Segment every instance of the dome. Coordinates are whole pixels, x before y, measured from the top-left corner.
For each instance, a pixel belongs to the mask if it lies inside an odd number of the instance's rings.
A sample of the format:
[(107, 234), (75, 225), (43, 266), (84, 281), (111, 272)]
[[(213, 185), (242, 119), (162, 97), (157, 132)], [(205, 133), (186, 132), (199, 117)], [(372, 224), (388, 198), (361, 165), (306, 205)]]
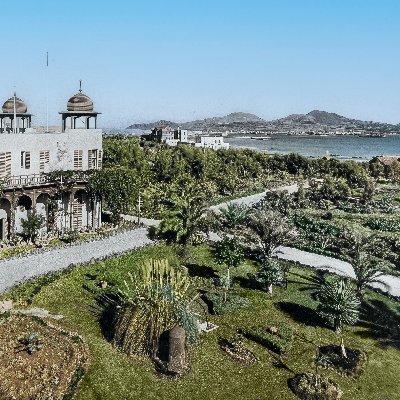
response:
[(73, 112), (93, 112), (93, 101), (86, 95), (79, 91), (80, 92), (76, 94), (69, 99), (67, 106), (67, 110)]
[[(2, 107), (3, 113), (14, 113), (14, 97), (12, 97), (5, 101), (5, 102)], [(17, 113), (26, 113), (27, 111), (27, 107), (24, 101), (17, 97), (15, 97), (16, 114)]]

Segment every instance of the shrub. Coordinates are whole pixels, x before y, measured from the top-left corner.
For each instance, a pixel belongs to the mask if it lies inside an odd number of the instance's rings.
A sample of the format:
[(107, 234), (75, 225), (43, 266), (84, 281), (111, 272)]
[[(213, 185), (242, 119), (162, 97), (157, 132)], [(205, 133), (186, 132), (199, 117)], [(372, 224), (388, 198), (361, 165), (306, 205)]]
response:
[(245, 330), (245, 336), (254, 341), (268, 348), (276, 353), (280, 354), (284, 354), (289, 352), (292, 346), (293, 338), (293, 330), (289, 324), (282, 322), (276, 324), (272, 324), (269, 328), (264, 325), (256, 326), (249, 329)]
[(249, 300), (238, 295), (230, 294), (227, 295), (226, 302), (224, 299), (224, 293), (207, 293), (205, 297), (208, 302), (212, 303), (212, 312), (215, 314), (220, 315), (235, 311), (241, 308), (246, 307), (250, 304)]
[(400, 232), (400, 220), (393, 218), (373, 217), (368, 219), (364, 226), (366, 226), (373, 230), (376, 230), (390, 232)]

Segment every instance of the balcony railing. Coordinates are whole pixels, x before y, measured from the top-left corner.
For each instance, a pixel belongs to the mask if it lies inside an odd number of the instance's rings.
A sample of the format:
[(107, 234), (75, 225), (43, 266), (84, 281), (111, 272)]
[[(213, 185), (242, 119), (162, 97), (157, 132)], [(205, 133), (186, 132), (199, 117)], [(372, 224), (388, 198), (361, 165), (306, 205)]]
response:
[(53, 175), (45, 174), (33, 174), (29, 175), (9, 176), (4, 178), (0, 178), (0, 182), (5, 190), (6, 189), (30, 186), (36, 186), (54, 184), (61, 184), (69, 182), (72, 180), (79, 182), (87, 182), (88, 178), (88, 174), (85, 172), (78, 172), (71, 176), (64, 176), (62, 175), (55, 177)]

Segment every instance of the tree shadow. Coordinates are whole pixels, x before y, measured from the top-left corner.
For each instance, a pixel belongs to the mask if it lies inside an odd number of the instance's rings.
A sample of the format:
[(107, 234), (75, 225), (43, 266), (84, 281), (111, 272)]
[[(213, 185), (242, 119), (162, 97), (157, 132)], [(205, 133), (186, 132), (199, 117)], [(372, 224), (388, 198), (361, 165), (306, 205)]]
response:
[(320, 327), (327, 327), (326, 323), (317, 312), (313, 309), (297, 303), (291, 302), (285, 302), (283, 301), (275, 303), (275, 306), (280, 310), (289, 315), (294, 321), (302, 323), (309, 326)]
[(363, 300), (360, 310), (360, 321), (358, 325), (369, 328), (369, 331), (356, 332), (357, 335), (364, 337), (372, 337), (383, 347), (394, 347), (400, 350), (400, 306), (398, 306), (394, 309), (391, 309), (387, 304), (380, 300)]
[(95, 298), (95, 303), (91, 306), (89, 311), (98, 319), (99, 325), (104, 336), (107, 340), (111, 342), (114, 338), (114, 327), (115, 317), (117, 313), (118, 309), (118, 295), (114, 293), (108, 293), (100, 295)]
[(192, 277), (198, 277), (205, 278), (214, 279), (218, 278), (218, 276), (212, 267), (211, 267), (204, 265), (190, 263), (185, 265), (188, 271), (189, 276)]

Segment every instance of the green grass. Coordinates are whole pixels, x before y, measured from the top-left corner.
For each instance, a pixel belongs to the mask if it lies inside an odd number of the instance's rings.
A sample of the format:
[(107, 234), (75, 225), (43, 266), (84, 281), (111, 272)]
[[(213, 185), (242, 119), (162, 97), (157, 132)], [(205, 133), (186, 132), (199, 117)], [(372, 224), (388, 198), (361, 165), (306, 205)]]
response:
[[(134, 253), (88, 266), (78, 267), (46, 281), (45, 285), (30, 282), (17, 288), (19, 298), (29, 297), (34, 306), (42, 307), (55, 314), (62, 314), (66, 317), (62, 322), (67, 329), (80, 332), (88, 343), (92, 357), (91, 367), (78, 390), (77, 400), (182, 399), (244, 399), (248, 400), (269, 399), (287, 400), (296, 398), (287, 387), (287, 379), (297, 372), (312, 370), (316, 346), (340, 342), (338, 335), (329, 329), (304, 324), (294, 316), (284, 312), (277, 306), (281, 302), (295, 304), (294, 311), (301, 310), (301, 305), (311, 314), (316, 305), (307, 291), (303, 291), (305, 279), (313, 273), (309, 270), (293, 267), (288, 290), (275, 288), (275, 294), (272, 298), (263, 292), (235, 285), (233, 291), (251, 300), (251, 306), (222, 316), (210, 316), (210, 320), (220, 326), (217, 330), (202, 336), (200, 342), (191, 351), (192, 364), (190, 373), (177, 381), (162, 380), (155, 376), (152, 364), (146, 359), (130, 358), (116, 351), (104, 337), (93, 309), (95, 304), (93, 293), (83, 288), (90, 280), (103, 279), (116, 286), (122, 285), (128, 271), (132, 271), (146, 258), (169, 258), (172, 264), (179, 263), (174, 247), (158, 245)], [(375, 340), (367, 326), (358, 326), (345, 331), (345, 345), (360, 349), (367, 353), (368, 359), (364, 372), (357, 381), (340, 376), (333, 371), (323, 371), (327, 376), (338, 382), (344, 393), (343, 399), (362, 400), (392, 400), (398, 398), (400, 391), (400, 351), (393, 346), (383, 347)], [(272, 322), (289, 322), (296, 333), (306, 338), (308, 343), (295, 335), (292, 350), (283, 361), (292, 372), (276, 366), (276, 356), (261, 346), (249, 341), (245, 342), (260, 360), (252, 367), (241, 367), (218, 349), (218, 338), (232, 336), (236, 329)], [(221, 266), (214, 263), (210, 250), (204, 246), (194, 249), (191, 263), (197, 266), (198, 271), (210, 267), (215, 270), (222, 270)], [(400, 308), (397, 304), (383, 296), (370, 293), (372, 299), (381, 302), (394, 313)], [(239, 277), (245, 277), (248, 272), (254, 272), (254, 265), (250, 261), (232, 272)], [(206, 282), (207, 278), (200, 278), (198, 284)]]

